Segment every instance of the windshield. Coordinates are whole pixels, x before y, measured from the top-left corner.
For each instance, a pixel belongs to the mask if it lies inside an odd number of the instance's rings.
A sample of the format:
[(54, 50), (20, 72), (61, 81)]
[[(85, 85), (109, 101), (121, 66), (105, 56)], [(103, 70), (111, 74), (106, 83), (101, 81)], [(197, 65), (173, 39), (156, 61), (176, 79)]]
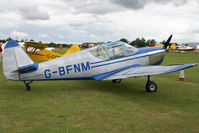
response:
[(126, 50), (126, 54), (129, 55), (136, 53), (138, 50), (134, 47), (130, 45), (125, 43)]

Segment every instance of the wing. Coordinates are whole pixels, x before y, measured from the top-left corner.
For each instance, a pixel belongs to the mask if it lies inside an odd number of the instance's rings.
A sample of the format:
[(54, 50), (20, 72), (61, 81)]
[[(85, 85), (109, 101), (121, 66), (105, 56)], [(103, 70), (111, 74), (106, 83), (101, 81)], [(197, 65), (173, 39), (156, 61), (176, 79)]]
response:
[(24, 44), (24, 48), (26, 49), (30, 47), (34, 47), (33, 48), (42, 50), (43, 49), (48, 48), (48, 46), (44, 44), (32, 41), (26, 41)]
[(198, 65), (196, 64), (185, 64), (181, 65), (167, 65), (151, 66), (141, 66), (133, 67), (121, 70), (122, 71), (116, 72), (103, 78), (103, 80), (107, 80), (120, 79), (132, 77), (145, 76), (158, 74), (162, 74), (169, 73), (177, 71), (188, 68)]

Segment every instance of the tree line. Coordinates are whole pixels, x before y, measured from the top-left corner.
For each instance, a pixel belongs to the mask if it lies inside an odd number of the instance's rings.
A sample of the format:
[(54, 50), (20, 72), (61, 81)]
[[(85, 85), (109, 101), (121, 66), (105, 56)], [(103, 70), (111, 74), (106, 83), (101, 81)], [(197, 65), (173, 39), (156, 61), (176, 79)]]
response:
[[(158, 42), (154, 39), (151, 39), (147, 40), (143, 38), (136, 38), (135, 40), (131, 41), (131, 42), (126, 39), (127, 38), (123, 38), (119, 40), (126, 43), (127, 43), (135, 47), (143, 47), (150, 46), (150, 44), (156, 45), (155, 44)], [(162, 42), (159, 43), (164, 45), (166, 41), (164, 39)]]
[[(145, 47), (151, 45), (149, 44), (153, 44), (153, 45), (157, 43), (155, 39), (151, 39), (147, 40), (144, 38), (136, 38), (135, 40), (131, 41), (131, 42), (126, 39), (127, 38), (123, 38), (119, 40), (126, 43), (127, 43), (135, 47)], [(59, 47), (60, 45), (60, 43), (57, 43), (52, 42), (48, 43), (43, 43), (45, 44), (49, 47)], [(10, 38), (10, 37), (8, 38), (4, 40), (5, 39), (1, 40), (0, 38), (0, 43), (5, 43), (5, 42), (10, 40), (14, 40), (14, 39)], [(73, 44), (70, 44), (62, 43), (62, 47), (65, 48), (67, 48), (71, 46)], [(27, 40), (21, 39), (23, 40), (16, 40), (18, 42), (31, 41), (35, 41), (32, 39), (29, 40), (25, 39)], [(164, 39), (162, 42), (159, 43), (164, 45), (165, 44), (165, 40)], [(81, 45), (87, 45), (90, 43), (84, 43)], [(93, 43), (96, 44), (103, 44), (101, 43)], [(40, 40), (39, 43), (42, 43)]]

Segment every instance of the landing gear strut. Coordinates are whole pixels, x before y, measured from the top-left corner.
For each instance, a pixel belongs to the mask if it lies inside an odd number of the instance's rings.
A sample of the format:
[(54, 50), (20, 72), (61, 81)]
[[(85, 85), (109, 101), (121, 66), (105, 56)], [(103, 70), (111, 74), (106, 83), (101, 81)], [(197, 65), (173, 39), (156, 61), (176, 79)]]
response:
[(111, 81), (114, 83), (120, 83), (121, 81), (121, 79), (115, 79)]
[(30, 84), (34, 81), (28, 81), (30, 82), (24, 81), (24, 83), (26, 86), (26, 90), (29, 91), (31, 90), (31, 87), (28, 85)]
[(157, 84), (153, 81), (150, 80), (150, 76), (147, 76), (148, 78), (146, 85), (146, 91), (149, 92), (156, 92), (158, 88)]

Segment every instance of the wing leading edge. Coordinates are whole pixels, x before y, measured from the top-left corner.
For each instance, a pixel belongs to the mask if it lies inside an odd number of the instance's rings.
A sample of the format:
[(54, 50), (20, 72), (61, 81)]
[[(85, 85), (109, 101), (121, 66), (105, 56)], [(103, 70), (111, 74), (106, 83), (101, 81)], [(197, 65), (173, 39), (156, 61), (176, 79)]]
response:
[(104, 78), (103, 79), (103, 80), (107, 80), (120, 79), (132, 77), (145, 76), (151, 75), (162, 74), (169, 73), (181, 70), (189, 68), (198, 65), (196, 64), (184, 64), (182, 65), (167, 65), (151, 66), (140, 66), (128, 68), (113, 74), (108, 76)]

